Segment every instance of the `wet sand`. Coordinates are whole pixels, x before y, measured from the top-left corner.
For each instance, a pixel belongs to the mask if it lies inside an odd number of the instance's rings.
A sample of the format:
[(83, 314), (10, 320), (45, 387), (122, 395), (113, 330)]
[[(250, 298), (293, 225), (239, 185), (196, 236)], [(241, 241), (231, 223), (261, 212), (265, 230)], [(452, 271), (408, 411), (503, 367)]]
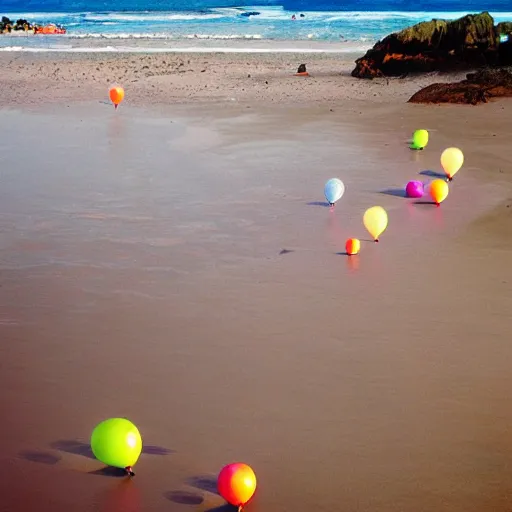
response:
[[(512, 281), (510, 277), (512, 188), (509, 134), (503, 127), (510, 102), (493, 103), (477, 108), (406, 105), (394, 97), (387, 101), (313, 101), (296, 108), (234, 103), (151, 106), (124, 104), (116, 113), (100, 99), (57, 105), (49, 101), (20, 108), (14, 99), (0, 117), (1, 305), (0, 401), (3, 413), (0, 452), (2, 511), (208, 511), (224, 505), (211, 486), (221, 465), (240, 459), (254, 466), (260, 487), (247, 511), (309, 510), (486, 512), (511, 509), (512, 413), (508, 404), (512, 385), (510, 323)], [(137, 477), (129, 482), (108, 476), (90, 455), (87, 443), (94, 424), (110, 416), (127, 416), (140, 427), (146, 449), (136, 466)], [(399, 197), (396, 191), (409, 180), (439, 172), (439, 153), (449, 145), (461, 146), (467, 159), (440, 208)], [(378, 203), (387, 209), (391, 221), (379, 244), (369, 242), (361, 221), (364, 209)], [(324, 204), (323, 184), (334, 175), (344, 180), (348, 191), (332, 213)], [(419, 125), (430, 130), (431, 142), (424, 152), (410, 152), (405, 141)], [(363, 239), (361, 254), (350, 258), (343, 254), (346, 237)]]

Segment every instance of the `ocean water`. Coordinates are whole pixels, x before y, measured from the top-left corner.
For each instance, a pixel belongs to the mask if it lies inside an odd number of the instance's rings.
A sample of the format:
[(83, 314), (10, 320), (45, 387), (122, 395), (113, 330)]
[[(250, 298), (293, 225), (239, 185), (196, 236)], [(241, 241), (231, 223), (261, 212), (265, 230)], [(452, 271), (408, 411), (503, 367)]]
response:
[(258, 5), (245, 4), (240, 1), (200, 0), (128, 0), (121, 5), (97, 0), (64, 1), (60, 0), (2, 0), (2, 14), (14, 19), (22, 18), (41, 24), (52, 22), (63, 25), (68, 33), (62, 36), (0, 36), (0, 49), (5, 51), (22, 49), (45, 50), (99, 49), (128, 50), (137, 46), (155, 50), (216, 46), (222, 41), (225, 49), (246, 41), (245, 49), (257, 50), (264, 41), (267, 51), (274, 41), (276, 50), (284, 50), (283, 42), (288, 42), (286, 48), (293, 49), (300, 42), (310, 42), (313, 49), (317, 43), (336, 43), (335, 49), (365, 49), (389, 33), (421, 21), (435, 18), (454, 19), (470, 12), (490, 11), (496, 21), (512, 20), (512, 5), (509, 0), (499, 0), (484, 4), (476, 0), (443, 2), (438, 0), (422, 4), (401, 0), (387, 3), (382, 0), (367, 1), (351, 0), (346, 1), (306, 0), (260, 1)]

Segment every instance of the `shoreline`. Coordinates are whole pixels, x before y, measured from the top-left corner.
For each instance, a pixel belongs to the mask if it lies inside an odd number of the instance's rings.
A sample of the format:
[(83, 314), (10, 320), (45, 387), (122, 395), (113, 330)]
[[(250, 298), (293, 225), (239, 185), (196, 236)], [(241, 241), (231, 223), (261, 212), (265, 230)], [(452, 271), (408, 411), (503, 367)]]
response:
[(363, 54), (372, 47), (374, 42), (346, 41), (284, 40), (269, 40), (257, 38), (241, 37), (220, 38), (194, 37), (185, 38), (159, 37), (136, 37), (132, 36), (124, 37), (115, 36), (109, 37), (82, 37), (78, 36), (43, 36), (35, 38), (25, 36), (26, 46), (19, 45), (19, 38), (24, 36), (15, 36), (10, 39), (6, 36), (0, 38), (0, 52), (20, 52), (87, 53), (102, 52), (109, 53), (113, 52), (126, 53), (195, 53), (199, 52), (210, 53), (304, 53), (347, 54), (345, 53)]

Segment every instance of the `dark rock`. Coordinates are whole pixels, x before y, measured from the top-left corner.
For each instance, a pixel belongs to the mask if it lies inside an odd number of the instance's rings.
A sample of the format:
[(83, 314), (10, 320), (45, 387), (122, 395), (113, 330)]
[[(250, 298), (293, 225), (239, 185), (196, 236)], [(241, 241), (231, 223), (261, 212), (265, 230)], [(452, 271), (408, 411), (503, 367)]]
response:
[(24, 19), (18, 19), (12, 28), (16, 31), (25, 31), (34, 30), (35, 27), (31, 23)]
[(502, 65), (512, 65), (512, 22), (501, 22), (496, 27), (496, 33), (499, 43), (498, 52), (499, 60)]
[(11, 21), (8, 17), (4, 16), (1, 18), (0, 25), (0, 33), (7, 33), (11, 32), (13, 25)]
[(511, 23), (502, 23), (495, 27), (493, 18), (487, 11), (479, 14), (468, 15), (456, 20), (450, 21), (434, 19), (430, 21), (420, 23), (388, 36), (378, 42), (362, 57), (356, 60), (356, 65), (351, 75), (358, 78), (372, 78), (386, 76), (402, 76), (412, 72), (423, 72), (473, 69), (484, 66), (495, 66), (507, 64), (503, 59), (511, 54), (504, 37), (500, 38), (498, 32), (510, 30)]
[(471, 73), (466, 76), (466, 79), (458, 83), (439, 83), (433, 84), (422, 89), (412, 96), (408, 101), (412, 103), (447, 103), (468, 104), (475, 105), (481, 103), (486, 103), (489, 99), (499, 97), (512, 97), (512, 73), (505, 69), (492, 69), (486, 68), (475, 73)]
[(306, 65), (305, 64), (301, 64), (298, 68), (297, 74), (298, 73), (305, 73), (307, 72), (306, 67)]

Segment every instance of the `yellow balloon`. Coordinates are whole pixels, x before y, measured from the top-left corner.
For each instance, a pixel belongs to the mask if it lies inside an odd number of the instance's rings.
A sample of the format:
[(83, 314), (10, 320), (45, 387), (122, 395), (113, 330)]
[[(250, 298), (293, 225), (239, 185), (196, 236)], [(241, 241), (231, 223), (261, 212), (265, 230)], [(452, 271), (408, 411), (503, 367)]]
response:
[(447, 176), (451, 180), (455, 174), (459, 171), (462, 166), (464, 161), (464, 157), (462, 152), (459, 148), (451, 147), (444, 150), (441, 156), (441, 164)]
[(388, 222), (388, 217), (386, 212), (381, 206), (375, 206), (370, 208), (364, 213), (363, 220), (364, 225), (370, 234), (377, 243), (378, 241), (378, 237), (383, 233), (387, 226)]

